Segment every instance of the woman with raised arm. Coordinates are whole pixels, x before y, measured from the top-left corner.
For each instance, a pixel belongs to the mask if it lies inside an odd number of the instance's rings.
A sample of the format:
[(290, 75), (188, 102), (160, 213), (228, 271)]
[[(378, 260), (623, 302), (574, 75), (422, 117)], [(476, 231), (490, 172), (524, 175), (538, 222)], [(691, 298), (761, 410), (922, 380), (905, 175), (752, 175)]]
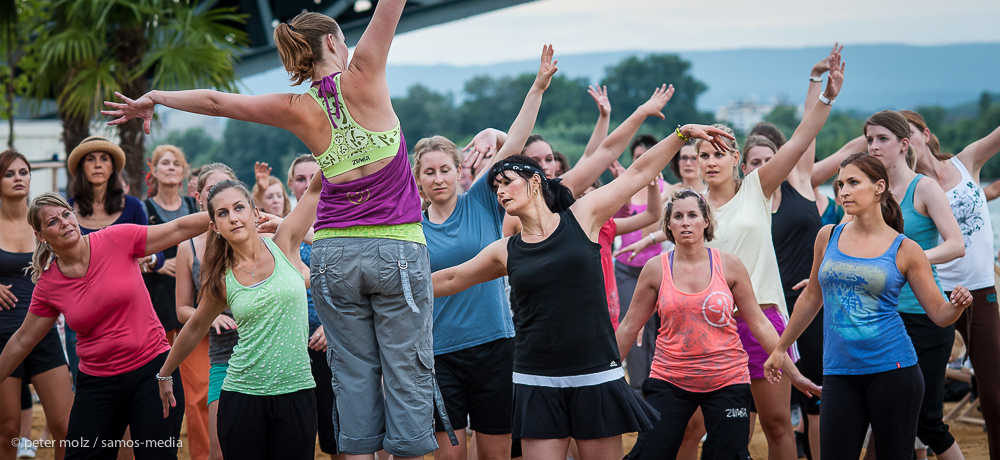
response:
[(134, 101), (122, 95), (122, 103), (105, 102), (111, 109), (102, 113), (118, 118), (109, 123), (119, 124), (133, 118), (144, 118), (144, 130), (149, 131), (154, 107), (158, 104), (185, 111), (282, 127), (297, 136), (317, 158), (322, 174), (323, 189), (317, 215), (310, 283), (318, 294), (313, 298), (321, 321), (338, 327), (326, 329), (331, 367), (337, 370), (333, 385), (337, 400), (338, 446), (348, 455), (368, 455), (384, 447), (386, 452), (399, 458), (419, 457), (436, 449), (433, 427), (434, 397), (432, 329), (432, 303), (429, 286), (429, 263), (421, 226), (420, 202), (397, 117), (393, 111), (385, 72), (387, 55), (405, 0), (379, 0), (371, 21), (350, 58), (343, 33), (333, 18), (317, 13), (303, 13), (274, 29), (275, 42), (284, 65), (296, 84), (309, 80), (313, 84), (307, 94), (238, 95), (206, 90), (151, 92)]
[(255, 174), (255, 182), (251, 191), (253, 198), (260, 206), (262, 212), (268, 213), (276, 216), (283, 217), (287, 216), (290, 211), (292, 206), (282, 183), (279, 179), (271, 174), (272, 168), (265, 162), (256, 162), (254, 170)]
[[(625, 381), (606, 302), (600, 259), (599, 231), (616, 210), (636, 192), (652, 181), (688, 138), (701, 138), (725, 150), (723, 138), (729, 136), (714, 127), (686, 125), (651, 149), (618, 178), (574, 202), (560, 183), (548, 180), (537, 162), (524, 156), (513, 156), (494, 165), (488, 177), (504, 210), (524, 223), (522, 233), (492, 243), (470, 261), (433, 273), (435, 296), (453, 295), (479, 283), (507, 275), (521, 310), (514, 347), (514, 394), (513, 437), (521, 440), (525, 458), (564, 459), (570, 438), (574, 438), (583, 458), (616, 458), (621, 456), (621, 433), (651, 429), (657, 416), (647, 404), (637, 399)], [(599, 149), (616, 142), (614, 133)]]
[[(434, 306), (434, 325), (435, 377), (440, 385), (448, 416), (455, 429), (464, 429), (469, 419), (476, 434), (476, 445), (480, 458), (511, 458), (511, 434), (513, 343), (514, 330), (503, 280), (498, 279), (477, 285), (455, 295), (436, 298)], [(505, 214), (497, 202), (488, 180), (478, 177), (466, 193), (460, 193), (458, 186), (462, 163), (456, 146), (442, 135), (419, 140), (414, 149), (413, 172), (421, 191), (430, 203), (423, 216), (423, 231), (427, 240), (432, 270), (442, 270), (468, 261), (490, 244), (502, 238), (502, 225)], [(533, 127), (543, 95), (557, 69), (552, 57), (552, 47), (545, 46), (537, 76), (500, 149), (479, 167), (489, 170), (494, 163), (521, 151)], [(468, 456), (465, 436), (458, 437), (459, 445), (451, 446), (446, 428), (441, 420), (436, 420), (436, 437), (440, 447), (434, 454), (437, 459), (465, 460)]]
[[(58, 316), (64, 314), (67, 325), (77, 330), (80, 361), (75, 397), (69, 418), (67, 458), (86, 455), (98, 458), (115, 458), (126, 426), (130, 427), (132, 439), (144, 441), (133, 446), (137, 458), (176, 458), (183, 409), (165, 419), (157, 408), (156, 373), (171, 348), (142, 281), (138, 260), (204, 232), (207, 227), (207, 216), (203, 213), (183, 217), (165, 224), (150, 226), (126, 224), (114, 225), (83, 236), (70, 204), (58, 194), (47, 192), (31, 201), (27, 217), (37, 239), (30, 272), (36, 285), (26, 318), (0, 355), (0, 385), (50, 331)], [(160, 378), (172, 381), (178, 394), (182, 393), (178, 371)]]
[[(249, 192), (241, 183), (230, 180), (219, 182), (210, 189), (207, 199), (212, 231), (206, 244), (198, 308), (187, 322), (175, 341), (175, 347), (160, 368), (160, 375), (172, 372), (192, 350), (227, 307), (232, 311), (240, 336), (230, 359), (219, 400), (218, 415), (218, 435), (223, 456), (229, 458), (270, 458), (313, 459), (317, 424), (316, 404), (307, 348), (308, 316), (304, 277), (294, 263), (299, 257), (299, 246), (314, 220), (321, 187), (319, 178), (314, 178), (302, 202), (279, 226), (272, 239), (260, 236), (256, 227), (260, 214)], [(165, 418), (176, 403), (172, 387), (161, 381), (159, 393)]]
[[(764, 315), (754, 295), (749, 276), (742, 262), (734, 255), (705, 247), (705, 242), (713, 240), (715, 226), (710, 207), (701, 195), (692, 190), (681, 190), (674, 193), (664, 212), (663, 229), (676, 246), (674, 250), (649, 260), (643, 269), (629, 311), (617, 333), (618, 346), (622, 356), (627, 355), (636, 335), (654, 312), (663, 319), (655, 341), (656, 352), (651, 374), (642, 387), (647, 401), (660, 412), (661, 418), (652, 431), (642, 432), (627, 459), (674, 458), (681, 444), (687, 422), (698, 407), (702, 409), (709, 430), (702, 458), (709, 459), (748, 458), (750, 383), (747, 360), (733, 316), (737, 305), (755, 337), (759, 337), (765, 348), (773, 350), (778, 341), (778, 336), (773, 326)], [(771, 384), (776, 383), (781, 376), (776, 369), (767, 376)]]
[[(230, 310), (226, 310), (213, 321), (212, 327), (193, 352), (206, 355), (209, 367), (203, 378), (207, 380), (206, 406), (208, 411), (207, 428), (209, 445), (208, 456), (210, 460), (223, 459), (219, 444), (217, 425), (218, 399), (230, 356), (239, 336)], [(187, 323), (196, 310), (198, 294), (201, 284), (201, 270), (208, 232), (206, 232), (181, 244), (177, 250), (176, 293), (176, 313), (180, 323)], [(207, 196), (211, 187), (224, 180), (236, 180), (235, 173), (226, 165), (219, 163), (212, 163), (199, 168), (201, 170), (193, 189), (201, 210), (207, 210)], [(183, 363), (191, 361), (190, 355)]]
[[(792, 172), (829, 115), (833, 101), (839, 93), (843, 80), (844, 67), (839, 50), (835, 48), (828, 57), (830, 72), (825, 91), (817, 97), (822, 103), (807, 113), (789, 141), (766, 163), (740, 180), (738, 173), (741, 155), (734, 141), (728, 141), (731, 152), (718, 150), (715, 146), (702, 142), (696, 145), (699, 155), (699, 165), (709, 189), (707, 199), (720, 223), (718, 236), (709, 246), (736, 254), (747, 266), (758, 303), (779, 332), (783, 330), (787, 320), (782, 285), (770, 229), (772, 214), (770, 198)], [(789, 405), (791, 383), (807, 395), (819, 393), (820, 389), (802, 376), (791, 362), (787, 362), (790, 378), (772, 386), (764, 380), (763, 364), (768, 354), (751, 334), (742, 318), (736, 317), (745, 350), (749, 356), (751, 387), (763, 430), (768, 441), (768, 455), (771, 460), (796, 458), (795, 442), (791, 427)], [(636, 253), (652, 243), (664, 239), (663, 231), (659, 231), (619, 251)]]
[(910, 131), (910, 146), (914, 149), (916, 160), (916, 172), (935, 180), (945, 191), (953, 214), (958, 221), (965, 248), (965, 256), (936, 266), (942, 287), (947, 296), (960, 284), (969, 289), (973, 297), (973, 303), (959, 318), (955, 325), (968, 347), (968, 354), (976, 371), (977, 388), (986, 425), (991, 456), (1000, 457), (1000, 337), (997, 333), (1000, 328), (993, 267), (993, 228), (985, 194), (980, 183), (981, 167), (1000, 150), (1000, 128), (968, 146), (955, 156), (941, 152), (940, 145), (936, 137), (928, 128), (922, 116), (913, 111), (901, 111), (902, 115), (907, 119)]
[[(36, 242), (32, 229), (28, 222), (28, 197), (31, 179), (31, 166), (23, 155), (14, 150), (0, 152), (0, 349), (5, 349), (27, 316), (35, 285), (26, 271), (30, 267)], [(65, 452), (66, 432), (73, 398), (71, 377), (63, 352), (58, 332), (53, 324), (38, 344), (31, 348), (24, 361), (13, 370), (11, 377), (0, 384), (0, 429), (5, 439), (19, 439), (20, 403), (26, 388), (22, 383), (29, 377), (42, 403), (48, 428), (56, 441), (55, 459), (61, 459)], [(17, 444), (3, 443), (0, 458), (14, 458), (18, 451)]]
[[(875, 439), (876, 457), (884, 459), (912, 458), (923, 391), (923, 380), (914, 348), (904, 331), (904, 323), (897, 311), (899, 295), (904, 284), (909, 284), (932, 322), (939, 325), (952, 324), (973, 300), (968, 290), (960, 286), (951, 295), (952, 304), (945, 301), (935, 283), (930, 263), (921, 247), (903, 235), (903, 213), (891, 193), (891, 179), (883, 164), (870, 154), (858, 153), (845, 160), (838, 179), (845, 211), (854, 218), (850, 223), (823, 227), (816, 239), (811, 277), (779, 342), (777, 351), (789, 346), (813, 319), (821, 307), (825, 305), (824, 379), (821, 417), (822, 455), (826, 459), (858, 458), (870, 423)], [(764, 366), (769, 371), (774, 370), (784, 355), (775, 351)]]
[[(868, 146), (868, 152), (884, 164), (889, 176), (889, 189), (901, 207), (904, 225), (904, 235), (919, 244), (932, 264), (949, 262), (966, 255), (962, 234), (942, 187), (935, 180), (923, 180), (925, 176), (915, 173), (908, 165), (907, 158), (913, 155), (910, 143), (911, 130), (905, 116), (893, 111), (882, 111), (870, 116), (863, 127)], [(899, 294), (899, 312), (916, 352), (925, 386), (917, 431), (917, 436), (934, 451), (940, 460), (963, 459), (960, 448), (943, 421), (943, 403), (945, 374), (955, 336), (953, 321), (942, 327), (931, 319), (914, 294), (913, 283), (908, 283)], [(935, 286), (940, 290), (941, 286), (936, 269), (932, 267)]]

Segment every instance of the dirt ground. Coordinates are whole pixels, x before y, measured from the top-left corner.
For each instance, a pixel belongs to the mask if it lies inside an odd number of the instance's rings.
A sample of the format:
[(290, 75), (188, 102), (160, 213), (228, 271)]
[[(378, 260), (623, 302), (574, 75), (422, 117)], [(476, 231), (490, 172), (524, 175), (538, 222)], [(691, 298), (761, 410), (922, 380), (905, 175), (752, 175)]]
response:
[[(950, 424), (952, 434), (958, 441), (967, 460), (985, 460), (989, 458), (986, 437), (981, 425), (976, 425), (959, 422), (954, 422)], [(767, 448), (763, 433), (758, 424), (750, 448), (751, 455), (758, 460), (767, 458)], [(44, 419), (40, 405), (35, 404), (34, 419), (32, 433), (33, 439), (37, 439), (41, 435)], [(181, 439), (183, 446), (179, 450), (178, 460), (190, 460), (187, 445), (187, 438), (186, 431), (182, 428)], [(53, 448), (43, 449), (38, 450), (37, 460), (52, 460), (54, 456)], [(630, 449), (636, 438), (635, 433), (624, 436), (624, 452)], [(329, 457), (320, 453), (318, 443), (316, 449), (316, 459), (328, 459)], [(945, 403), (945, 414), (953, 407), (956, 403)], [(433, 456), (427, 455), (426, 460), (432, 460)]]

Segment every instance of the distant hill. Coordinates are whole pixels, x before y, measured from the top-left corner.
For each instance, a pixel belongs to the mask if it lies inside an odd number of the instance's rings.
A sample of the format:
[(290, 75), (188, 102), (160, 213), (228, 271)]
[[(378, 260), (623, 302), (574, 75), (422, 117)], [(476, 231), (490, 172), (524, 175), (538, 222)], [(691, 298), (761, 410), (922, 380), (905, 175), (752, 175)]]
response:
[[(1000, 43), (939, 46), (859, 45), (845, 47), (844, 55), (847, 66), (844, 92), (837, 102), (837, 108), (871, 111), (887, 108), (902, 109), (923, 105), (952, 106), (976, 99), (982, 91), (1000, 92)], [(676, 53), (691, 62), (694, 76), (707, 84), (709, 89), (699, 100), (699, 108), (712, 111), (735, 99), (754, 99), (765, 103), (779, 98), (792, 103), (802, 103), (810, 67), (828, 52), (828, 48), (803, 48), (799, 49), (754, 49)], [(473, 76), (486, 74), (494, 77), (536, 71), (537, 60), (464, 67), (440, 65), (428, 66), (390, 65), (387, 74), (392, 95), (402, 97), (410, 86), (418, 83), (440, 92), (452, 92), (457, 100), (462, 98), (464, 82)], [(630, 55), (646, 55), (650, 52), (616, 52), (557, 56), (561, 73), (575, 77), (586, 77), (596, 83), (603, 75), (605, 68)]]

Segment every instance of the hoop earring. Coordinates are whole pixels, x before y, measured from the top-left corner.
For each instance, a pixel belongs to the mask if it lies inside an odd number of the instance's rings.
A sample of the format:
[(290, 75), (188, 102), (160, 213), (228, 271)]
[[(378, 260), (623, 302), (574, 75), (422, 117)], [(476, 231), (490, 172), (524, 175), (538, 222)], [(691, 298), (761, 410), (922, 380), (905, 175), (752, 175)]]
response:
[(534, 195), (538, 196), (539, 195), (539, 191), (536, 187), (536, 189), (533, 189), (534, 193)]

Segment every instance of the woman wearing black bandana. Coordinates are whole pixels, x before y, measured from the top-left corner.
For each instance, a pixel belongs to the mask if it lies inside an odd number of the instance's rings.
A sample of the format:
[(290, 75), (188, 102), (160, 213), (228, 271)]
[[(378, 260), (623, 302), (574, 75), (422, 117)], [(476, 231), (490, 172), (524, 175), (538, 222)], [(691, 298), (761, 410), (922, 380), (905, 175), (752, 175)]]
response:
[[(516, 325), (514, 373), (515, 397), (512, 437), (521, 439), (525, 458), (564, 458), (570, 437), (575, 438), (583, 458), (609, 458), (622, 456), (621, 433), (649, 430), (659, 416), (645, 403), (637, 399), (625, 381), (607, 306), (597, 238), (602, 225), (633, 195), (648, 184), (666, 166), (672, 156), (691, 138), (703, 139), (726, 151), (722, 138), (731, 136), (713, 127), (687, 124), (652, 148), (613, 182), (573, 202), (570, 193), (558, 181), (548, 180), (535, 160), (515, 155), (495, 165), (488, 174), (499, 201), (508, 214), (519, 218), (523, 227), (521, 234), (494, 242), (467, 263), (433, 273), (435, 296), (452, 295), (473, 285), (508, 275), (515, 296), (521, 306), (521, 316)], [(617, 144), (622, 133), (612, 133), (601, 146)], [(633, 116), (647, 116), (640, 108)]]

